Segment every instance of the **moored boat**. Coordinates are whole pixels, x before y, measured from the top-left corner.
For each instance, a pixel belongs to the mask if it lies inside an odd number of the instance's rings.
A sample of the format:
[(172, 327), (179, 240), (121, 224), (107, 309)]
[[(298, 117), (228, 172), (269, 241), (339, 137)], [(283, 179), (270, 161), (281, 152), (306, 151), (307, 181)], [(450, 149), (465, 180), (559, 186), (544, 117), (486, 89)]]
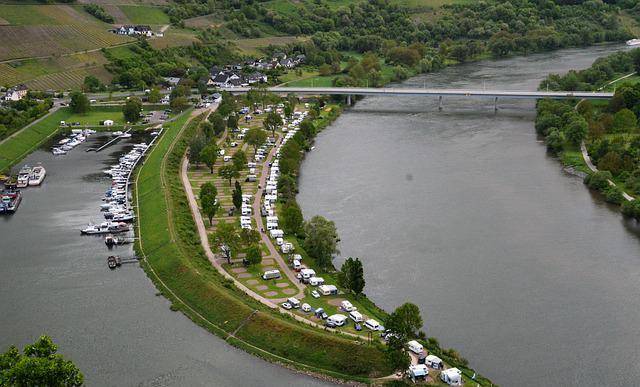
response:
[(10, 214), (15, 212), (19, 206), (21, 202), (22, 198), (20, 190), (4, 190), (0, 195), (0, 214)]
[(31, 173), (31, 168), (25, 165), (19, 172), (18, 174), (17, 181), (17, 187), (20, 188), (24, 188), (28, 186), (29, 184), (30, 177)]
[(40, 185), (43, 181), (46, 175), (46, 171), (44, 167), (40, 166), (35, 166), (32, 170), (30, 175), (28, 184), (31, 186), (36, 186)]
[(636, 39), (631, 39), (627, 41), (626, 40), (626, 45), (631, 46), (633, 46), (640, 45), (640, 39)]

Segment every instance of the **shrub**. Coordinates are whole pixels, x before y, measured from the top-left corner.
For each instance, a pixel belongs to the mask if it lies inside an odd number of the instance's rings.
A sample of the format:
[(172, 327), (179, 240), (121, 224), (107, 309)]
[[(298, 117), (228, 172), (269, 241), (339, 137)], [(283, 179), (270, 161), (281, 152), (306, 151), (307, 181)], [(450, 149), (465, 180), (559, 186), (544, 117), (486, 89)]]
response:
[(623, 194), (622, 196), (622, 191), (619, 187), (615, 186), (610, 186), (605, 189), (603, 193), (605, 197), (605, 201), (615, 204), (621, 204), (624, 199)]
[(622, 205), (621, 209), (622, 213), (625, 217), (628, 217), (633, 218), (637, 220), (640, 220), (640, 201), (638, 200), (635, 200), (631, 201), (625, 201)]
[(590, 188), (602, 191), (609, 187), (609, 182), (607, 181), (613, 178), (610, 172), (606, 171), (599, 171), (585, 177), (584, 181)]

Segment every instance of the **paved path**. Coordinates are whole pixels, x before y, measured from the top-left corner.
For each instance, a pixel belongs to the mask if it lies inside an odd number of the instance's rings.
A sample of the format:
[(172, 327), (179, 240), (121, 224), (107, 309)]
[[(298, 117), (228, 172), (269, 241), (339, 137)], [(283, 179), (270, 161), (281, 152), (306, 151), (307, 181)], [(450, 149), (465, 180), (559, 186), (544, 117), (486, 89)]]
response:
[[(585, 145), (584, 141), (582, 141), (580, 145), (581, 150), (583, 158), (585, 162), (588, 167), (592, 172), (596, 172), (598, 171), (597, 167), (593, 164), (591, 160)], [(636, 200), (635, 199), (635, 198), (625, 192), (622, 193), (622, 194), (624, 198), (628, 201)], [(613, 181), (609, 180), (608, 181), (609, 185), (612, 186), (616, 186), (616, 185)]]
[(261, 200), (268, 174), (269, 164), (276, 154), (278, 147), (282, 140), (280, 136), (275, 146), (271, 150), (264, 162), (262, 164), (262, 173), (259, 182), (259, 187), (254, 199), (253, 210), (253, 216), (256, 222), (258, 230), (260, 231), (261, 238), (268, 248), (272, 257), (277, 261), (281, 268), (292, 283), (298, 288), (298, 292), (294, 297), (303, 298), (305, 286), (297, 279), (295, 272), (291, 269), (275, 247), (264, 228), (261, 212)]

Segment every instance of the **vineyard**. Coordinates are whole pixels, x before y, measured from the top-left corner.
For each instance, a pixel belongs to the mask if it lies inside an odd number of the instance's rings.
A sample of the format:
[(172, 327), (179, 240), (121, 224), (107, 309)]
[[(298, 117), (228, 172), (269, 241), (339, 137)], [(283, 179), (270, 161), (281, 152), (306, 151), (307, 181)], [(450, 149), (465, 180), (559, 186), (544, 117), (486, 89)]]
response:
[(95, 76), (103, 82), (109, 82), (113, 76), (102, 66), (97, 66), (95, 67), (81, 68), (45, 75), (26, 82), (26, 84), (30, 89), (43, 90), (52, 90), (71, 89), (76, 88), (82, 85), (86, 76), (91, 75)]

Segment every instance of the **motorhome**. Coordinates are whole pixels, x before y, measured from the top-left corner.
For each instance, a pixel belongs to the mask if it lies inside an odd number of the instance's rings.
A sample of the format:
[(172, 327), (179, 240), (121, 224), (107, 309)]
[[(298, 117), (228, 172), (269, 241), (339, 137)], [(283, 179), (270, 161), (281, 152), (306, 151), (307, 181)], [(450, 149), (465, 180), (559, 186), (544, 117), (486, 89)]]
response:
[(413, 352), (417, 354), (422, 354), (424, 349), (422, 345), (423, 344), (421, 344), (415, 340), (412, 340), (407, 343), (407, 345), (408, 349)]
[(274, 229), (269, 231), (271, 238), (282, 238), (284, 235), (284, 231), (280, 229)]
[(293, 249), (293, 244), (288, 242), (286, 242), (281, 245), (281, 251), (283, 254), (287, 254), (291, 252)]
[(369, 319), (364, 322), (365, 327), (375, 331), (379, 330), (380, 326), (380, 325), (376, 320), (372, 319)]
[(301, 304), (301, 302), (297, 299), (293, 297), (291, 297), (286, 300), (291, 304), (293, 308), (300, 308)]
[(440, 375), (440, 379), (444, 382), (450, 385), (462, 385), (462, 381), (461, 372), (459, 369), (455, 368), (450, 368), (445, 370), (441, 371)]
[(268, 270), (263, 273), (262, 278), (265, 280), (282, 278), (279, 270)]
[(304, 283), (308, 283), (311, 277), (313, 277), (317, 274), (316, 273), (313, 269), (305, 268), (307, 269), (303, 269), (300, 271), (300, 275)]
[(266, 218), (266, 222), (269, 223), (275, 223), (277, 224), (279, 219), (278, 218), (277, 216), (267, 216)]
[(251, 207), (249, 207), (243, 206), (241, 209), (241, 214), (244, 215), (251, 215), (252, 212)]
[(346, 300), (343, 300), (340, 305), (341, 307), (344, 311), (349, 312), (357, 310), (357, 308), (352, 305), (350, 301)]
[(302, 265), (301, 265), (300, 261), (296, 260), (294, 260), (292, 266), (294, 270), (294, 271), (298, 272), (302, 269)]
[(282, 246), (284, 242), (284, 239), (280, 237), (277, 237), (276, 240), (276, 245), (278, 246)]
[(425, 365), (431, 368), (436, 369), (442, 369), (444, 366), (443, 360), (434, 355), (427, 355), (425, 359)]
[(276, 223), (267, 222), (266, 225), (266, 229), (270, 231), (271, 230), (276, 230), (278, 228), (278, 224)]
[(256, 182), (257, 180), (257, 176), (254, 174), (248, 174), (245, 180), (247, 182)]
[(347, 319), (347, 317), (343, 315), (339, 314), (335, 314), (328, 317), (327, 322), (331, 323), (336, 326), (342, 326), (346, 323)]
[(336, 295), (338, 294), (338, 290), (336, 286), (334, 285), (320, 285), (319, 287), (318, 285), (318, 290), (321, 294), (325, 296), (332, 295)]
[(357, 323), (363, 321), (363, 317), (361, 313), (357, 311), (353, 311), (349, 313), (349, 317), (355, 322)]
[(324, 280), (322, 277), (311, 277), (309, 280), (309, 284), (312, 286), (318, 286), (323, 285), (325, 281)]

